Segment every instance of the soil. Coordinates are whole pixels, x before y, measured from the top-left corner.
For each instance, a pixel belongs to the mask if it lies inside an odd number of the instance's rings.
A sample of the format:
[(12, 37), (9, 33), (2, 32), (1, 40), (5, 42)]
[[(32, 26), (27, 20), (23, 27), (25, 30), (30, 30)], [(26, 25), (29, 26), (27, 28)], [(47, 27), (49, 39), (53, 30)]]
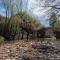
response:
[[(0, 60), (60, 60), (60, 41), (49, 42), (43, 41), (41, 44), (41, 41), (31, 41), (25, 42), (27, 41), (18, 40), (20, 41), (16, 41), (8, 43), (2, 44), (0, 47)], [(47, 47), (48, 47), (48, 48), (47, 49)], [(47, 53), (47, 51), (48, 51), (48, 52)]]

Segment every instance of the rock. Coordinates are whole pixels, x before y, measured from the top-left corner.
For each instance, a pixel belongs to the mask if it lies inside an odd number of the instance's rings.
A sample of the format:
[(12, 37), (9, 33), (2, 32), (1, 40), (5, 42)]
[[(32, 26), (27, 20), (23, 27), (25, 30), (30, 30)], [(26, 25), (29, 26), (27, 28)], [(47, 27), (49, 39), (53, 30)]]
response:
[(31, 56), (27, 55), (29, 54), (25, 54), (22, 56), (22, 60), (32, 60)]
[[(32, 44), (30, 42), (22, 42), (21, 41), (17, 44), (17, 42), (14, 43), (14, 44), (6, 44), (6, 45), (0, 47), (0, 60), (58, 60), (59, 59), (60, 60), (60, 46), (59, 45), (60, 43), (59, 44), (58, 43), (55, 44), (56, 43), (52, 44), (53, 42), (47, 44), (48, 43), (40, 44), (40, 43), (39, 44), (38, 43), (35, 44), (35, 43), (32, 42)], [(58, 44), (58, 45), (57, 45)], [(58, 46), (59, 46), (59, 47)]]
[(60, 53), (60, 50), (59, 50), (52, 46), (44, 45), (35, 45), (37, 46), (33, 45), (32, 44), (32, 48), (37, 49), (39, 52), (44, 53)]
[(8, 59), (5, 60), (12, 60), (8, 58)]

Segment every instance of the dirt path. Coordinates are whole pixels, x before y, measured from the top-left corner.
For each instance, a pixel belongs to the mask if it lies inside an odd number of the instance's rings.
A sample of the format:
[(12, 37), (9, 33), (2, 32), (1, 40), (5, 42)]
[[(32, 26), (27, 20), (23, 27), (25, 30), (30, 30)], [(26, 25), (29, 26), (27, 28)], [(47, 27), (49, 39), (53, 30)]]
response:
[[(34, 41), (31, 42), (31, 41), (30, 42), (25, 42), (25, 41), (15, 41), (14, 43), (10, 43), (8, 44), (8, 43), (1, 46), (0, 46), (0, 60), (47, 60), (50, 59), (50, 60), (60, 60), (60, 51), (59, 54), (49, 54), (49, 57), (48, 54), (47, 55), (40, 52), (37, 49), (32, 48), (32, 45), (37, 45), (38, 44), (40, 45), (40, 42), (34, 42)], [(59, 43), (57, 41), (58, 45), (57, 46), (60, 47), (60, 43)], [(55, 46), (55, 45), (54, 46)], [(59, 46), (58, 45), (59, 45)]]

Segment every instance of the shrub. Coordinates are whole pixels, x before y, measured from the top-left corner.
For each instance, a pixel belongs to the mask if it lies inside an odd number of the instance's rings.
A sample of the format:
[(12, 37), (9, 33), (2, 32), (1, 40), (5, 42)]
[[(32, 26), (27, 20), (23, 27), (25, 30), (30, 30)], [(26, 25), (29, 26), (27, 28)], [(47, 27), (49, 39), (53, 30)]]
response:
[(5, 38), (2, 36), (0, 36), (0, 44), (4, 43)]

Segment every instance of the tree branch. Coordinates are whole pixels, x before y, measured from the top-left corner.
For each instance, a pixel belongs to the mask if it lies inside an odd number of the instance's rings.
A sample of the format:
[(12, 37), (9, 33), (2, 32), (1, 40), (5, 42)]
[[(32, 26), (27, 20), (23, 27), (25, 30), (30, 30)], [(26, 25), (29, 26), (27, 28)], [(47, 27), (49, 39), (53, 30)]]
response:
[[(53, 6), (38, 6), (41, 7), (51, 7), (56, 9), (60, 9), (60, 5), (55, 5)], [(58, 6), (59, 6), (59, 7), (58, 8)]]

